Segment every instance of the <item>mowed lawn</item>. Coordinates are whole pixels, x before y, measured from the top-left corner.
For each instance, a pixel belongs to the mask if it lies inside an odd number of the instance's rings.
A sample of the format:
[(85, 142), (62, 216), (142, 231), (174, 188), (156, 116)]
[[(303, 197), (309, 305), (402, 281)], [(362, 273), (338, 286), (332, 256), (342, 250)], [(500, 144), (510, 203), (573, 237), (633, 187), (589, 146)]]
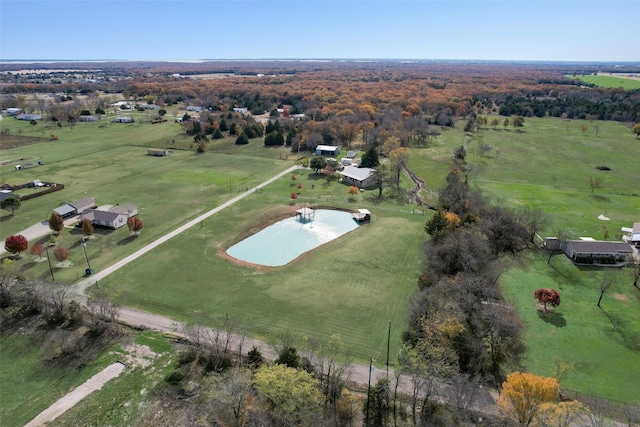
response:
[[(548, 255), (540, 253), (528, 256), (520, 267), (509, 270), (501, 279), (505, 294), (518, 308), (525, 323), (527, 349), (523, 364), (526, 371), (543, 376), (557, 377), (557, 362), (572, 366), (561, 381), (561, 387), (590, 395), (597, 395), (624, 402), (637, 403), (640, 380), (640, 291), (632, 286), (632, 279), (629, 271), (615, 269), (615, 282), (604, 295), (600, 309), (596, 304), (600, 294), (599, 279), (604, 269), (594, 268), (577, 268), (563, 256), (554, 256), (548, 265)], [(545, 315), (538, 312), (533, 294), (535, 290), (542, 287), (555, 289), (561, 294), (561, 303), (552, 314)]]
[[(102, 281), (123, 290), (127, 304), (156, 312), (164, 313), (182, 320), (202, 321), (208, 317), (212, 324), (228, 316), (247, 328), (248, 334), (276, 343), (284, 334), (323, 343), (333, 334), (340, 335), (347, 348), (360, 362), (385, 351), (388, 320), (392, 322), (392, 358), (400, 348), (401, 334), (405, 326), (408, 301), (416, 289), (416, 279), (420, 273), (421, 245), (425, 238), (423, 228), (425, 217), (410, 214), (410, 207), (391, 204), (381, 206), (371, 205), (366, 196), (358, 195), (358, 202), (349, 205), (345, 186), (334, 182), (330, 184), (309, 171), (301, 171), (295, 183), (287, 177), (204, 221), (202, 228), (196, 226)], [(245, 235), (255, 232), (266, 218), (275, 218), (315, 199), (316, 203), (348, 208), (367, 207), (374, 213), (372, 221), (284, 266), (275, 268), (258, 268), (241, 266), (221, 256), (221, 252)], [(288, 201), (292, 186), (302, 193), (295, 206)]]

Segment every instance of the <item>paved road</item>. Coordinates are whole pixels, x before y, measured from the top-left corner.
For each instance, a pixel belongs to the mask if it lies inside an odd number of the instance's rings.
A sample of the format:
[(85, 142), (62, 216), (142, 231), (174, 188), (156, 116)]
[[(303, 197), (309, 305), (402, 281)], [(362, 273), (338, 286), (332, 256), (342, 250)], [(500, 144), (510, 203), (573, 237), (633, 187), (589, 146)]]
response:
[(94, 391), (99, 390), (110, 380), (120, 375), (125, 367), (122, 363), (116, 362), (95, 375), (60, 399), (24, 426), (27, 427), (37, 427), (46, 425), (60, 416)]

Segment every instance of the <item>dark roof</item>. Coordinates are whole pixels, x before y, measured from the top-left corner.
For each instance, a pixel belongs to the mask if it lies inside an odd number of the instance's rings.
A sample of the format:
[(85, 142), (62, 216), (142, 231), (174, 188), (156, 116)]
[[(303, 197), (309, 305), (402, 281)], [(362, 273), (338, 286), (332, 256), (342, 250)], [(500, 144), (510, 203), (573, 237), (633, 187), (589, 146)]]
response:
[(624, 242), (597, 241), (591, 240), (576, 240), (572, 241), (568, 241), (566, 245), (570, 245), (575, 252), (585, 254), (622, 253), (632, 253), (633, 251), (630, 246), (630, 245)]

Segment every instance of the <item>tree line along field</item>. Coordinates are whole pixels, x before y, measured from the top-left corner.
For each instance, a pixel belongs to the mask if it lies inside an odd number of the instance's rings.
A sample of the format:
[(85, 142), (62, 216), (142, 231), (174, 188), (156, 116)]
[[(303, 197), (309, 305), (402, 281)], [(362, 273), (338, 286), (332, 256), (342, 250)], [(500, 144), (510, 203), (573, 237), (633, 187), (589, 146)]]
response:
[[(218, 252), (248, 233), (258, 222), (290, 210), (293, 180), (285, 178), (206, 221), (202, 229), (194, 228), (105, 279), (106, 284), (122, 289), (127, 304), (187, 320), (225, 313), (243, 323), (251, 334), (273, 341), (286, 332), (318, 340), (338, 332), (359, 361), (366, 361), (372, 354), (381, 355), (388, 319), (393, 320), (392, 348), (397, 351), (408, 302), (416, 287), (426, 217), (412, 214), (412, 206), (388, 197), (380, 204), (371, 191), (358, 194), (355, 203), (349, 202), (346, 187), (306, 171), (294, 182), (302, 184), (300, 200), (341, 207), (367, 207), (375, 214), (372, 223), (317, 250), (292, 264), (278, 269), (257, 270), (236, 265), (220, 257)], [(140, 206), (145, 227), (140, 237), (131, 240), (125, 230), (99, 237), (88, 245), (89, 256), (97, 269), (112, 263), (205, 210), (218, 205), (243, 188), (256, 184), (293, 163), (282, 159), (280, 151), (261, 147), (260, 139), (238, 148), (231, 139), (213, 142), (204, 154), (181, 150), (163, 159), (146, 156), (146, 147), (181, 138), (179, 126), (173, 123), (101, 128), (96, 124), (82, 124), (58, 132), (58, 141), (5, 150), (9, 158), (43, 158), (47, 165), (22, 171), (2, 169), (2, 181), (44, 179), (69, 184), (65, 190), (26, 202), (14, 218), (2, 222), (2, 229), (13, 233), (48, 216), (53, 204), (82, 197), (91, 185), (99, 203), (130, 202)], [(554, 221), (545, 232), (551, 236), (559, 228), (594, 237), (603, 232), (597, 216), (604, 211), (612, 220), (606, 224), (612, 237), (621, 228), (637, 220), (640, 204), (633, 188), (639, 188), (638, 172), (634, 167), (640, 146), (626, 127), (612, 123), (528, 118), (522, 131), (482, 129), (476, 134), (465, 134), (460, 126), (443, 131), (430, 148), (411, 148), (410, 169), (427, 182), (426, 201), (433, 197), (446, 175), (454, 147), (466, 145), (473, 168), (468, 180), (500, 204), (541, 207)], [(609, 376), (604, 380), (592, 381), (598, 371), (601, 376), (611, 355), (603, 351), (590, 361), (588, 368), (576, 367), (584, 381), (566, 379), (577, 391), (607, 395), (624, 401), (628, 377)], [(630, 304), (618, 326), (628, 335), (636, 334), (638, 300), (632, 289), (620, 288), (626, 300), (611, 298), (610, 304)], [(571, 340), (581, 339), (593, 331), (581, 329), (581, 319), (602, 316), (586, 303), (574, 305)], [(539, 327), (540, 319), (527, 319), (533, 292), (522, 290), (505, 275), (505, 287), (523, 299), (518, 305), (531, 331)], [(73, 281), (84, 267), (80, 249), (75, 247), (74, 269), (55, 271), (60, 280)], [(526, 360), (534, 372), (551, 376), (548, 359), (537, 357), (531, 346)], [(46, 265), (30, 265), (25, 255), (24, 275), (47, 278)], [(1, 124), (26, 135), (39, 132), (27, 123), (10, 122)], [(604, 174), (604, 185), (591, 194), (587, 180), (594, 174)], [(65, 229), (59, 243), (70, 246), (81, 237)], [(601, 349), (620, 349), (606, 340), (617, 340), (620, 334), (602, 336)], [(543, 263), (535, 263), (534, 278), (548, 274)], [(566, 278), (551, 275), (560, 290), (569, 285)], [(480, 154), (480, 144), (490, 144), (493, 149)], [(608, 164), (612, 170), (603, 173), (595, 167)], [(557, 312), (573, 306), (565, 299)], [(569, 349), (567, 337), (556, 344)], [(634, 352), (618, 354), (633, 361)], [(569, 266), (576, 278), (584, 273)], [(595, 383), (598, 391), (588, 389)]]
[(618, 76), (612, 75), (571, 75), (567, 76), (573, 79), (577, 79), (596, 86), (608, 88), (621, 88), (625, 90), (631, 90), (640, 89), (640, 80), (638, 79), (628, 78), (623, 75)]

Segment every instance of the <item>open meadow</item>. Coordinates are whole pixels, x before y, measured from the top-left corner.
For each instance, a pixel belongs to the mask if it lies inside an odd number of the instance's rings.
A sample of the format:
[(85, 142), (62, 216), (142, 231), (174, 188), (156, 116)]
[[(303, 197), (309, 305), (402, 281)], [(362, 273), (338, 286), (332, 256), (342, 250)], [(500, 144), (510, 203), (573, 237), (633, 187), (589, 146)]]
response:
[(600, 87), (611, 88), (621, 88), (625, 90), (629, 90), (640, 89), (640, 80), (637, 75), (633, 78), (629, 78), (623, 75), (618, 76), (614, 75), (571, 75), (566, 76), (573, 79), (578, 79), (587, 83), (593, 84)]
[[(387, 194), (382, 202), (376, 199), (377, 191), (367, 191), (351, 197), (345, 186), (304, 169), (295, 180), (285, 177), (217, 214), (101, 281), (122, 291), (124, 304), (176, 318), (215, 325), (228, 317), (238, 321), (250, 335), (275, 343), (292, 336), (299, 341), (322, 342), (337, 333), (358, 362), (364, 363), (371, 357), (384, 360), (387, 322), (392, 321), (392, 355), (399, 350), (408, 306), (421, 270), (421, 245), (426, 237), (423, 226), (428, 217), (412, 213), (413, 206)], [(211, 142), (205, 154), (197, 154), (174, 122), (160, 124), (115, 125), (81, 124), (56, 131), (58, 139), (2, 151), (1, 181), (20, 183), (35, 179), (65, 183), (64, 190), (24, 202), (14, 217), (2, 216), (2, 238), (46, 218), (55, 206), (87, 195), (98, 199), (98, 204), (135, 203), (145, 227), (138, 238), (130, 238), (127, 229), (96, 234), (86, 247), (93, 269), (100, 270), (182, 224), (295, 163), (284, 149), (265, 149), (257, 139), (246, 146), (236, 146), (231, 138)], [(616, 239), (621, 228), (640, 220), (640, 145), (627, 127), (616, 123), (527, 118), (523, 129), (484, 128), (477, 134), (464, 134), (461, 122), (452, 129), (443, 129), (430, 148), (412, 148), (409, 168), (428, 185), (422, 199), (434, 204), (449, 168), (454, 147), (466, 145), (470, 183), (493, 202), (512, 207), (532, 207), (544, 210), (552, 220), (542, 235), (554, 235), (560, 228), (577, 236)], [(596, 307), (592, 292), (598, 290), (591, 271), (583, 271), (554, 257), (550, 267), (543, 254), (524, 259), (505, 274), (502, 281), (507, 296), (518, 306), (527, 327), (524, 368), (536, 374), (554, 375), (553, 359), (576, 361), (563, 383), (569, 389), (631, 402), (628, 378), (638, 378), (638, 353), (630, 343), (640, 334), (640, 293), (619, 279), (620, 287), (607, 294), (603, 307), (612, 319)], [(290, 212), (305, 203), (342, 208), (368, 208), (374, 216), (370, 222), (281, 268), (256, 268), (239, 265), (220, 255), (222, 251), (270, 220)], [(538, 316), (533, 305), (533, 287), (554, 287), (561, 292), (563, 304), (556, 310), (567, 326), (558, 326)], [(79, 245), (80, 231), (65, 228), (58, 242), (71, 249), (72, 268), (55, 268), (56, 280), (73, 282), (84, 274), (84, 259)], [(26, 277), (48, 278), (47, 264), (26, 253), (16, 266)], [(2, 123), (15, 134), (47, 137), (47, 133), (24, 123)], [(160, 158), (146, 156), (146, 147), (171, 148), (169, 144), (186, 148)], [(47, 164), (16, 172), (12, 165), (23, 158)], [(610, 369), (610, 362), (622, 358), (623, 371)], [(603, 184), (591, 191), (588, 180), (595, 177)], [(293, 190), (301, 194), (294, 204), (289, 196)], [(612, 219), (604, 223), (597, 218), (601, 213)]]

